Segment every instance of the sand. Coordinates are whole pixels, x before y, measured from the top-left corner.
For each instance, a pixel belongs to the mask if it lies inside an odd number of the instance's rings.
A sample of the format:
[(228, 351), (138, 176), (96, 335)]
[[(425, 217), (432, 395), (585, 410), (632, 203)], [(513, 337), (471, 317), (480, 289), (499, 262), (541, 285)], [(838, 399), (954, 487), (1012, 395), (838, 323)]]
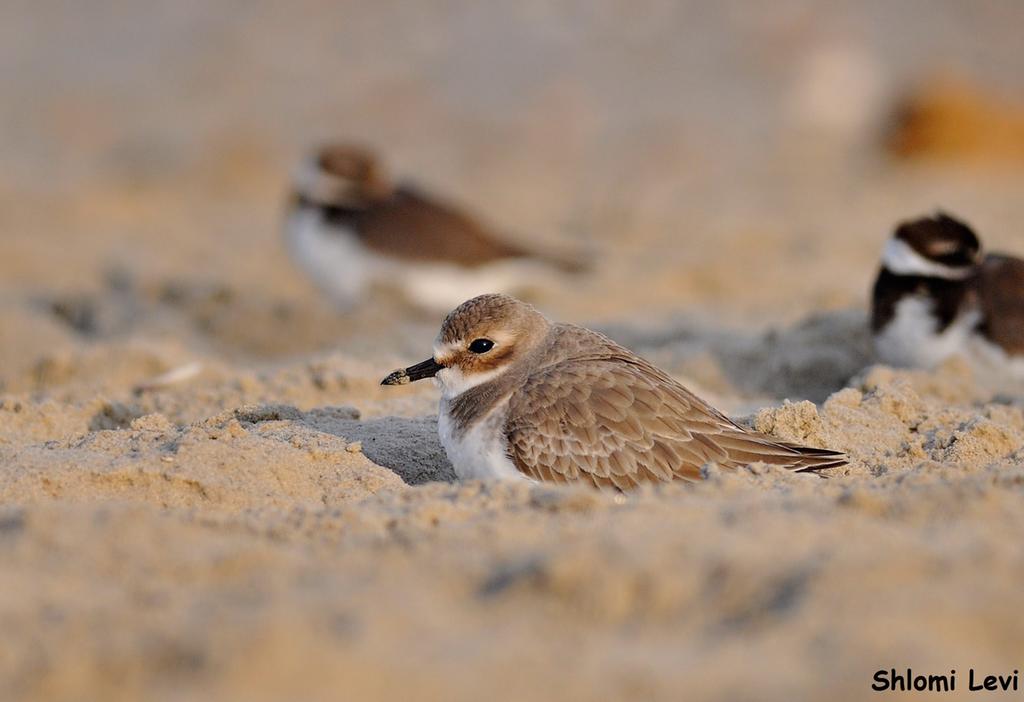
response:
[[(221, 4), (73, 8), (14, 6), (0, 8), (0, 151), (0, 593), (0, 700), (865, 699), (876, 670), (911, 667), (921, 673), (1004, 674), (1024, 668), (1024, 388), (957, 358), (931, 372), (878, 366), (866, 330), (866, 300), (881, 245), (895, 221), (943, 206), (973, 222), (989, 246), (1024, 253), (1021, 153), (980, 137), (893, 158), (886, 119), (952, 67), (960, 78), (956, 100), (929, 102), (929, 111), (970, 112), (974, 131), (1019, 123), (1019, 7), (922, 3), (728, 4), (684, 11), (653, 2), (640, 14), (631, 5), (307, 4), (254, 3), (244, 13)], [(622, 495), (530, 484), (457, 484), (436, 435), (437, 390), (428, 384), (382, 389), (381, 376), (427, 356), (440, 318), (385, 295), (345, 314), (333, 309), (287, 261), (278, 232), (287, 174), (307, 143), (340, 135), (379, 146), (394, 169), (477, 209), (519, 239), (588, 250), (596, 264), (583, 278), (550, 280), (529, 295), (551, 317), (593, 325), (652, 360), (743, 423), (781, 438), (847, 451), (851, 463), (820, 478), (755, 467), (729, 473), (709, 465), (705, 481)]]

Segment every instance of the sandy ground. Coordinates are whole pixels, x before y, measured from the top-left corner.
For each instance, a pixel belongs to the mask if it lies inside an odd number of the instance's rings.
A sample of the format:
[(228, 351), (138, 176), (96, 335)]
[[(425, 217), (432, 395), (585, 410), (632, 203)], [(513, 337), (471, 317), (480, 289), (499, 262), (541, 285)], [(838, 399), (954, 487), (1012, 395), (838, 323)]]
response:
[[(879, 249), (894, 221), (942, 206), (971, 220), (990, 246), (1024, 253), (1021, 8), (1011, 2), (920, 2), (649, 4), (470, 3), (193, 3), (8, 4), (0, 8), (0, 428), (0, 700), (562, 699), (864, 699), (878, 668), (995, 673), (1024, 669), (1024, 389), (956, 360), (931, 373), (875, 366), (865, 327), (865, 303)], [(394, 169), (469, 205), (518, 238), (579, 247), (593, 253), (596, 268), (581, 280), (552, 280), (531, 298), (553, 317), (598, 327), (658, 363), (743, 422), (783, 438), (847, 451), (852, 463), (824, 478), (753, 469), (624, 496), (543, 486), (456, 484), (436, 436), (436, 389), (378, 387), (384, 373), (425, 357), (440, 319), (388, 298), (340, 315), (286, 261), (278, 232), (287, 173), (308, 143), (338, 135), (378, 146)], [(907, 99), (925, 105), (898, 135), (889, 118)], [(165, 387), (153, 379), (182, 366), (198, 373)]]

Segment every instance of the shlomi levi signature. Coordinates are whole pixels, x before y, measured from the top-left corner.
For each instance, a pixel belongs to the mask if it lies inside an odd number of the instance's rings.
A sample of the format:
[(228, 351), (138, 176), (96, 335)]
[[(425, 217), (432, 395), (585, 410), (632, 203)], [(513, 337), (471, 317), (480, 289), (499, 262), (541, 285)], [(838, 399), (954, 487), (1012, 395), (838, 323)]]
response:
[[(914, 674), (911, 668), (907, 668), (905, 674), (893, 668), (877, 670), (873, 675), (871, 689), (878, 692), (893, 691), (919, 691), (942, 692), (956, 691), (958, 682), (956, 669), (952, 670), (947, 674)], [(971, 668), (968, 673), (967, 691), (1019, 691), (1019, 671), (1015, 669), (1010, 674), (986, 674)]]

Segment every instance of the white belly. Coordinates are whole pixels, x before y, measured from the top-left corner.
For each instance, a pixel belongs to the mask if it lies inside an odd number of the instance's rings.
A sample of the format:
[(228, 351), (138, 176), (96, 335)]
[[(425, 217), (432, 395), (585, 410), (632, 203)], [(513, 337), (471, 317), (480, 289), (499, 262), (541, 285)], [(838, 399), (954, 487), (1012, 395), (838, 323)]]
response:
[(289, 252), (296, 263), (335, 303), (343, 307), (349, 307), (360, 301), (380, 265), (375, 256), (366, 250), (353, 234), (325, 225), (321, 214), (313, 209), (302, 208), (289, 215), (287, 223), (287, 241)]
[(503, 431), (505, 410), (504, 404), (498, 406), (486, 417), (475, 424), (467, 431), (456, 438), (451, 420), (442, 401), (438, 421), (439, 438), (459, 480), (529, 480), (524, 474), (517, 470), (507, 454), (507, 441)]
[(904, 367), (932, 368), (955, 354), (967, 355), (968, 346), (980, 317), (976, 312), (963, 313), (941, 333), (937, 332), (938, 323), (933, 315), (931, 302), (921, 297), (906, 297), (897, 304), (894, 317), (875, 337), (875, 345), (879, 358), (887, 364)]

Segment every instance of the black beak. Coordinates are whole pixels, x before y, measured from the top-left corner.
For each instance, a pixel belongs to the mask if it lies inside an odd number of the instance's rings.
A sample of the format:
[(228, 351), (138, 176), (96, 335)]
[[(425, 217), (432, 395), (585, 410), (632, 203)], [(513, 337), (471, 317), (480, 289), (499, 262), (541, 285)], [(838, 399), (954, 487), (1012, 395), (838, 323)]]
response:
[(429, 359), (404, 369), (399, 369), (391, 373), (381, 381), (381, 385), (401, 385), (427, 378), (434, 377), (438, 371), (445, 367), (438, 363), (432, 358)]

